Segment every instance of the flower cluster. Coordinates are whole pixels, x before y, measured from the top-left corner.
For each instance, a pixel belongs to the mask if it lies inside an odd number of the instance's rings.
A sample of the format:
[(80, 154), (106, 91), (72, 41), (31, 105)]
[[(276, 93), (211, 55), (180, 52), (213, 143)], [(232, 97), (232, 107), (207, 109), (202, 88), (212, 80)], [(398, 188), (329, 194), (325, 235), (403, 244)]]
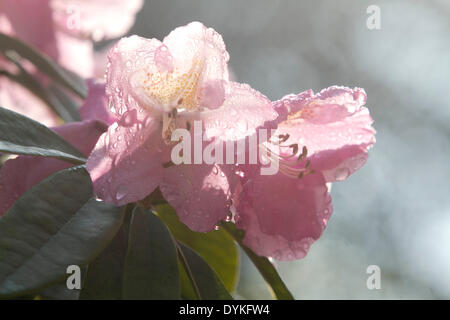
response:
[[(330, 190), (331, 183), (343, 180), (363, 166), (367, 158), (367, 151), (375, 142), (372, 120), (365, 105), (366, 95), (363, 89), (334, 86), (315, 94), (311, 90), (285, 96), (281, 100), (273, 102), (250, 86), (230, 80), (228, 69), (229, 56), (221, 35), (197, 22), (173, 30), (163, 41), (135, 36), (123, 38), (109, 51), (105, 83), (89, 81), (89, 95), (81, 111), (84, 122), (65, 125), (54, 130), (89, 155), (86, 167), (91, 177), (96, 197), (119, 206), (144, 200), (158, 188), (166, 200), (176, 211), (181, 221), (194, 231), (205, 232), (212, 230), (223, 220), (232, 220), (238, 228), (245, 231), (243, 243), (259, 255), (284, 260), (300, 259), (305, 256), (311, 244), (320, 237), (332, 213)], [(12, 186), (11, 191), (0, 194), (2, 205), (0, 214), (4, 213), (22, 193), (52, 172), (60, 169), (65, 165), (59, 160), (30, 161), (26, 155), (6, 162), (0, 173), (0, 184)], [(224, 153), (223, 145), (254, 142), (261, 130), (269, 132), (267, 139), (258, 142), (258, 154), (265, 154), (255, 162), (248, 161), (252, 156), (249, 150), (236, 148), (226, 154), (227, 161), (218, 162), (202, 161), (198, 154), (211, 153), (216, 157)], [(260, 168), (276, 162), (278, 170), (275, 174), (262, 175)], [(102, 28), (88, 23), (76, 29), (84, 36), (91, 27)], [(174, 153), (194, 160), (178, 163), (173, 158)], [(193, 155), (179, 148), (180, 143), (192, 146)], [(55, 22), (59, 26), (64, 18), (59, 9)], [(26, 178), (19, 179), (13, 167), (22, 168), (21, 173)], [(192, 134), (192, 140), (181, 134), (181, 130)], [(198, 138), (208, 144), (194, 145)], [(120, 30), (113, 30), (112, 37), (120, 34)]]
[[(109, 54), (106, 91), (117, 119), (100, 138), (88, 160), (87, 164), (98, 198), (121, 205), (142, 200), (159, 187), (164, 197), (176, 210), (181, 221), (194, 231), (206, 232), (213, 229), (219, 221), (226, 219), (231, 212), (238, 227), (246, 230), (244, 243), (259, 254), (283, 260), (303, 258), (312, 242), (320, 236), (332, 212), (329, 187), (332, 182), (341, 181), (360, 168), (366, 161), (367, 151), (375, 142), (371, 116), (365, 107), (366, 97), (364, 90), (357, 88), (331, 87), (317, 94), (307, 91), (297, 95), (288, 95), (279, 101), (273, 102), (247, 85), (230, 81), (227, 66), (229, 57), (221, 36), (213, 30), (195, 22), (174, 30), (162, 41), (134, 36), (120, 40)], [(277, 129), (261, 147), (267, 151), (267, 160), (279, 162), (279, 172), (274, 175), (261, 175), (258, 169), (262, 164), (231, 163), (223, 164), (196, 163), (171, 165), (171, 151), (175, 144), (174, 133), (181, 127), (191, 132), (194, 121), (202, 121), (201, 135), (211, 141), (238, 141), (252, 138), (259, 129)]]

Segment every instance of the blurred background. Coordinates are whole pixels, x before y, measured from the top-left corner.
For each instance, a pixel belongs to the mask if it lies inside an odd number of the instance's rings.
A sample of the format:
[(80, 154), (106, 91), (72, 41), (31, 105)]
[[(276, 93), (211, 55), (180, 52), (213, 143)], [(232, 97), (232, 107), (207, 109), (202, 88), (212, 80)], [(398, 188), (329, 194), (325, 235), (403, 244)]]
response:
[[(332, 185), (334, 213), (323, 236), (314, 244), (306, 258), (290, 263), (277, 263), (282, 277), (297, 299), (335, 298), (366, 299), (419, 298), (423, 299), (450, 298), (450, 198), (449, 193), (450, 157), (450, 42), (447, 34), (450, 29), (450, 3), (446, 1), (379, 1), (219, 0), (189, 0), (147, 1), (130, 33), (161, 39), (176, 27), (195, 20), (200, 21), (222, 34), (231, 57), (230, 65), (238, 81), (248, 83), (274, 101), (289, 93), (298, 93), (309, 88), (315, 91), (333, 85), (364, 87), (368, 95), (368, 106), (375, 121), (378, 142), (370, 152), (368, 163), (345, 182)], [(241, 278), (236, 294), (237, 298), (271, 298), (257, 270), (242, 255)], [(381, 290), (367, 290), (368, 265), (378, 265), (381, 269)], [(381, 30), (369, 30), (365, 24), (370, 15), (366, 11), (369, 5), (377, 5), (381, 10)]]

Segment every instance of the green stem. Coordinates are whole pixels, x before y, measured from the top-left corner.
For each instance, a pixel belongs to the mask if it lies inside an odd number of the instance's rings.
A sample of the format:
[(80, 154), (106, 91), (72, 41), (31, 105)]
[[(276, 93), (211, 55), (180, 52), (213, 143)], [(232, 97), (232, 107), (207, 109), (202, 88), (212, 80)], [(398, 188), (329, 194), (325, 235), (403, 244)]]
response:
[(262, 257), (255, 254), (251, 249), (244, 245), (242, 241), (243, 237), (243, 231), (237, 229), (233, 223), (229, 222), (223, 222), (223, 221), (218, 224), (225, 229), (235, 240), (244, 251), (254, 264), (271, 289), (273, 295), (279, 300), (294, 300), (294, 298), (284, 283), (276, 270), (273, 265), (266, 257)]

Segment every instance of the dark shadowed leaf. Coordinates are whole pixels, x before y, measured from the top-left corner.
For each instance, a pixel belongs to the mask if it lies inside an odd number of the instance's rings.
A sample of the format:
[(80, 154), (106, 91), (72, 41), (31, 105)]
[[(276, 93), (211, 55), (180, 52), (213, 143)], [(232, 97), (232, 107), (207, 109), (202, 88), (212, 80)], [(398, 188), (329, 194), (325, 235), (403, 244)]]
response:
[(83, 79), (74, 73), (67, 70), (57, 64), (44, 54), (39, 52), (35, 49), (22, 41), (16, 38), (0, 33), (0, 50), (5, 55), (12, 50), (22, 57), (28, 60), (36, 66), (38, 70), (44, 73), (56, 82), (61, 84), (81, 97), (85, 99), (87, 92), (87, 88)]
[(81, 267), (93, 260), (107, 245), (119, 229), (123, 219), (123, 210), (93, 199), (89, 200), (92, 195), (92, 189), (89, 175), (83, 166), (79, 166), (61, 171), (44, 180), (25, 193), (0, 220), (0, 297), (10, 297), (35, 292), (49, 285), (58, 283), (66, 277), (67, 266), (76, 265)]
[[(192, 249), (180, 242), (178, 242), (179, 247), (186, 261), (196, 285), (197, 286), (202, 300), (231, 300), (233, 299), (218, 276), (205, 260)], [(194, 297), (187, 296), (186, 290), (183, 294), (184, 298), (194, 299)], [(189, 281), (187, 277), (182, 277), (183, 281)], [(190, 271), (185, 270), (186, 274)], [(192, 293), (192, 290), (188, 291)], [(186, 286), (185, 282), (184, 286)]]
[(266, 257), (262, 257), (257, 255), (249, 248), (244, 245), (242, 241), (244, 234), (243, 230), (238, 230), (233, 223), (229, 222), (222, 222), (220, 225), (236, 240), (244, 251), (254, 264), (265, 280), (269, 286), (271, 290), (274, 297), (280, 300), (293, 300), (294, 298), (282, 280), (277, 271), (273, 265)]
[(129, 205), (122, 225), (112, 241), (98, 257), (89, 264), (87, 272), (80, 294), (79, 299), (86, 300), (117, 300), (122, 299), (123, 287), (123, 279), (124, 267), (128, 244), (128, 235), (132, 206)]
[(83, 154), (64, 139), (42, 124), (24, 116), (9, 110), (0, 107), (0, 151), (15, 154), (21, 154), (39, 156), (52, 157), (62, 159), (77, 164), (85, 163), (85, 159)]
[(123, 295), (124, 299), (179, 299), (180, 295), (180, 282), (176, 249), (174, 241), (169, 231), (162, 221), (149, 210), (138, 207), (133, 211), (129, 231), (128, 250), (125, 263), (125, 267), (123, 287)]
[(156, 206), (156, 211), (169, 228), (174, 237), (196, 251), (213, 269), (220, 278), (229, 292), (233, 292), (237, 283), (239, 275), (239, 253), (233, 238), (223, 229), (211, 231), (206, 233), (194, 232), (179, 221), (178, 217), (173, 208), (166, 204)]
[[(64, 280), (54, 285), (45, 288), (35, 295), (44, 300), (79, 300), (80, 289), (68, 289), (66, 282), (66, 278)], [(82, 276), (86, 273), (86, 268), (83, 268), (81, 271)]]
[(80, 121), (80, 115), (78, 106), (76, 104), (66, 93), (53, 83), (48, 87), (43, 85), (21, 65), (20, 58), (15, 52), (9, 52), (5, 55), (10, 61), (16, 65), (19, 70), (17, 74), (12, 74), (5, 71), (1, 72), (13, 81), (17, 82), (26, 88), (34, 94), (50, 107), (58, 115), (66, 122), (76, 121)]

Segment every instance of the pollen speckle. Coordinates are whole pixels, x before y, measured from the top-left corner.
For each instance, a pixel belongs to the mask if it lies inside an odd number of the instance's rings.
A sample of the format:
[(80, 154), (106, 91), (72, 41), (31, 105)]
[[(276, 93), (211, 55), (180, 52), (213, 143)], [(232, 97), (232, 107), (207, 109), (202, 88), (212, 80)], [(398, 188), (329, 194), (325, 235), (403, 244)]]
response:
[(186, 110), (188, 111), (197, 109), (199, 105), (198, 92), (198, 81), (200, 77), (203, 66), (203, 62), (197, 59), (193, 61), (191, 68), (185, 73), (179, 73), (176, 68), (173, 72), (161, 72), (157, 71), (153, 72), (147, 72), (145, 76), (142, 84), (145, 94), (147, 95), (166, 110), (171, 110), (174, 108)]

